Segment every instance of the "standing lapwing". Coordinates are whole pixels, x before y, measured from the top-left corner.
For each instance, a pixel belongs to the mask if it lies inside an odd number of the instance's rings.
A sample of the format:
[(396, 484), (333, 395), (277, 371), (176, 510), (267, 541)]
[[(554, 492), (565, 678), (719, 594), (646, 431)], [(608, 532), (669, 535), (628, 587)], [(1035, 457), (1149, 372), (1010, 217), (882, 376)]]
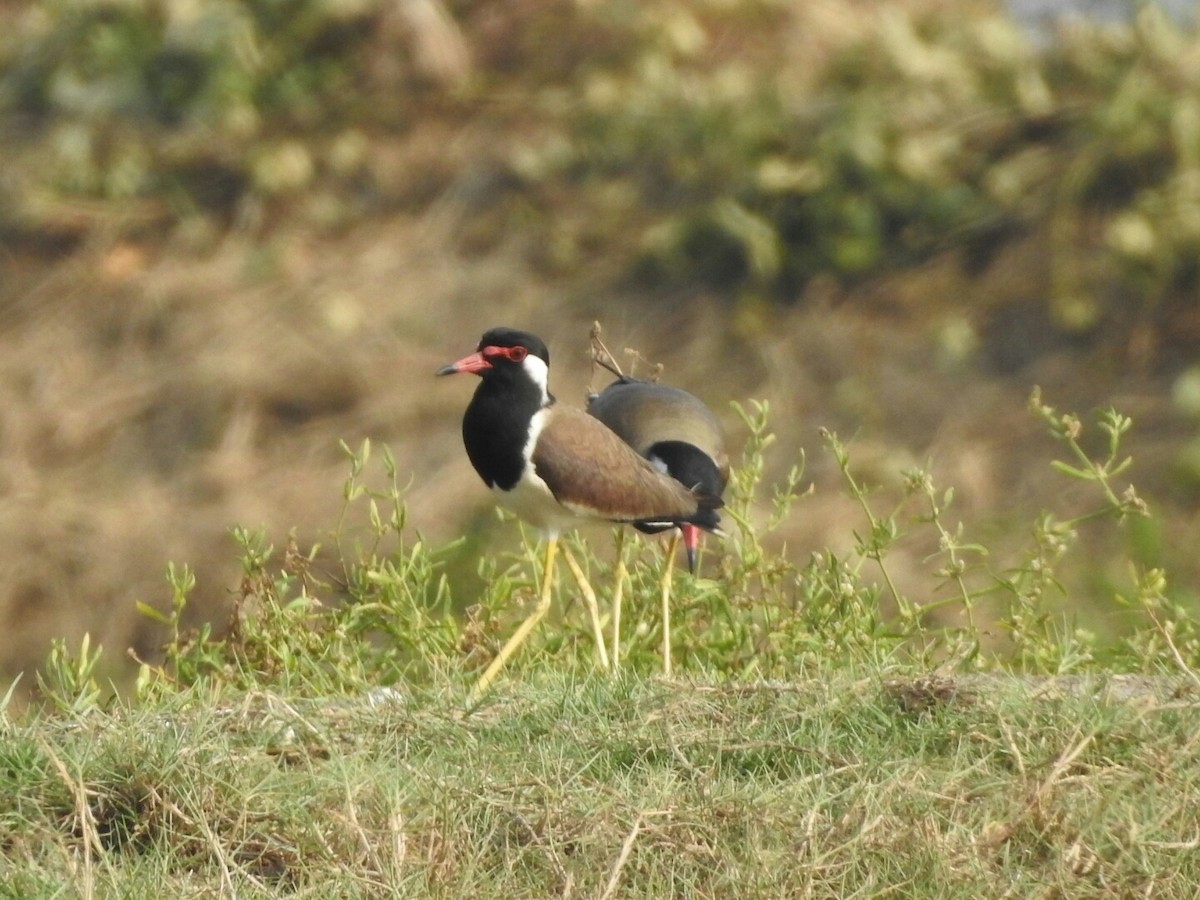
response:
[[(620, 375), (600, 393), (589, 397), (587, 411), (606, 425), (656, 468), (672, 477), (699, 496), (720, 497), (729, 478), (729, 463), (722, 426), (710, 409), (694, 395), (677, 388)], [(664, 672), (671, 673), (671, 657), (669, 614), (670, 587), (676, 543), (681, 533), (690, 570), (694, 572), (700, 531), (690, 522), (680, 522), (670, 541), (661, 585)], [(619, 637), (623, 567), (619, 566), (613, 601), (611, 653), (614, 667), (619, 659)], [(649, 533), (667, 530), (657, 523), (634, 523), (639, 530)], [(618, 562), (623, 562), (621, 549), (618, 545)]]
[[(539, 603), (531, 615), (520, 625), (472, 689), (471, 700), (477, 700), (549, 608), (555, 556), (560, 532), (587, 521), (607, 521), (664, 530), (688, 524), (710, 531), (718, 531), (720, 499), (693, 490), (654, 467), (604, 424), (578, 409), (559, 405), (548, 391), (549, 353), (544, 343), (533, 334), (509, 328), (495, 328), (483, 334), (476, 352), (438, 370), (437, 376), (471, 371), (482, 378), (462, 420), (464, 445), (473, 467), (502, 503), (548, 536)], [(606, 660), (593, 591), (586, 590), (601, 657)], [(564, 558), (582, 587), (587, 581), (565, 547)]]

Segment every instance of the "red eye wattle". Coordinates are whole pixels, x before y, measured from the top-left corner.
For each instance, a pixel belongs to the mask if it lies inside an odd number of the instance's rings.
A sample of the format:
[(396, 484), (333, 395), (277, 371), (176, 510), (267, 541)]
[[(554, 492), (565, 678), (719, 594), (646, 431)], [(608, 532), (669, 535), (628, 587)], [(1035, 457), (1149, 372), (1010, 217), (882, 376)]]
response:
[(528, 349), (522, 346), (516, 346), (508, 347), (491, 345), (483, 347), (478, 351), (484, 358), (489, 359), (503, 358), (515, 363), (521, 363), (528, 355)]

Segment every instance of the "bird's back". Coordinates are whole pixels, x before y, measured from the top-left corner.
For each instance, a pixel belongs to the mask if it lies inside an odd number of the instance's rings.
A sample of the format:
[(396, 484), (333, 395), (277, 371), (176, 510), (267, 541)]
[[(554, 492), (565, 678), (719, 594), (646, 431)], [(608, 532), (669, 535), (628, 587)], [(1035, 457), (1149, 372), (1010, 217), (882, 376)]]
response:
[(656, 445), (686, 443), (695, 447), (712, 460), (720, 474), (722, 488), (728, 477), (729, 464), (723, 429), (718, 419), (705, 404), (693, 395), (678, 388), (622, 377), (588, 400), (588, 412), (603, 422), (642, 455), (651, 456)]

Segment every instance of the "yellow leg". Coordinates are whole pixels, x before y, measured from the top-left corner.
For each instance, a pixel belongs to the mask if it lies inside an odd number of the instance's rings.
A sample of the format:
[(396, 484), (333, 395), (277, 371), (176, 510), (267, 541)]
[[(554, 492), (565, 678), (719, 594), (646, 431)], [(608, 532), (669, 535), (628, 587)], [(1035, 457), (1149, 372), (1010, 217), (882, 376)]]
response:
[(597, 599), (594, 591), (580, 567), (567, 547), (563, 546), (562, 550), (563, 556), (582, 593), (589, 612), (601, 667), (607, 671), (610, 667), (599, 616)]
[(662, 620), (663, 636), (663, 670), (665, 675), (670, 675), (672, 670), (671, 657), (670, 624), (670, 597), (675, 554), (679, 538), (679, 532), (674, 528), (668, 544), (661, 585)]
[(557, 536), (550, 536), (547, 541), (543, 576), (539, 601), (534, 610), (512, 635), (473, 687), (468, 697), (468, 706), (474, 706), (487, 691), (499, 672), (520, 645), (549, 609), (553, 582), (553, 570), (558, 541)]
[(611, 653), (612, 668), (615, 672), (619, 667), (621, 614), (622, 610), (624, 584), (626, 575), (626, 569), (624, 557), (624, 542), (625, 530), (622, 528), (617, 530), (616, 543), (616, 564), (612, 594)]

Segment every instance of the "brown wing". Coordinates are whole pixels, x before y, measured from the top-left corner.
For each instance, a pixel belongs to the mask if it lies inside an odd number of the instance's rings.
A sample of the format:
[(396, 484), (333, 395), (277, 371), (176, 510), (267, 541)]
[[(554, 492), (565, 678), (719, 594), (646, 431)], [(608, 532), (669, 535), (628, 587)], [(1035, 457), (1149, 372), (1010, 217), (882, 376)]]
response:
[(687, 518), (697, 513), (700, 504), (692, 492), (669, 476), (658, 471), (599, 420), (569, 407), (555, 406), (549, 409), (532, 458), (536, 473), (547, 485), (558, 501), (571, 508), (615, 521), (632, 521)]

